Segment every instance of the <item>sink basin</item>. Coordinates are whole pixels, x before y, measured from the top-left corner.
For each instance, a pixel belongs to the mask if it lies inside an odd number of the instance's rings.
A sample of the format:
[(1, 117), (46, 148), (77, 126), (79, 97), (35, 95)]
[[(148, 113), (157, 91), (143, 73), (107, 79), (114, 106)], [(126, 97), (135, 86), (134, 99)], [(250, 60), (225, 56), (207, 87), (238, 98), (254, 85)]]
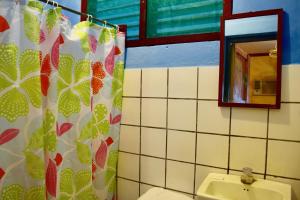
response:
[(197, 192), (198, 198), (200, 200), (291, 200), (291, 186), (287, 184), (261, 179), (256, 179), (256, 181), (250, 185), (243, 184), (240, 180), (240, 176), (214, 173), (210, 173), (205, 179), (200, 186)]

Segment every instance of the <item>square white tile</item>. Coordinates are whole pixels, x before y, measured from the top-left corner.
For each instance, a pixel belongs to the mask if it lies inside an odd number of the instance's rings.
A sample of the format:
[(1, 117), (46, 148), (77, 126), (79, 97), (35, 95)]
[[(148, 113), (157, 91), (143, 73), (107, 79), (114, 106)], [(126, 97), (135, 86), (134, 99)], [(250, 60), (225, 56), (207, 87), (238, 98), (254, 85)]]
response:
[(199, 72), (198, 91), (198, 98), (201, 99), (213, 99), (217, 100), (218, 98), (218, 94), (219, 74), (219, 66), (211, 66), (207, 67), (199, 67)]
[(139, 157), (140, 156), (131, 154), (120, 152), (119, 151), (118, 166), (118, 176), (129, 179), (138, 181), (139, 179)]
[(228, 164), (228, 154), (229, 136), (214, 135), (197, 133), (197, 163), (200, 164), (213, 166), (227, 168)]
[(141, 121), (143, 126), (162, 127), (166, 127), (166, 118), (167, 100), (165, 99), (150, 99), (146, 98), (148, 99), (142, 99), (142, 116)]
[(194, 181), (194, 166), (195, 165), (186, 163), (171, 161), (167, 161), (167, 172), (166, 187), (172, 189), (184, 192), (193, 193)]
[(164, 186), (165, 178), (165, 160), (161, 159), (143, 156), (141, 158), (141, 182), (146, 183), (157, 186), (161, 186), (162, 187)]
[(268, 151), (268, 159), (267, 174), (275, 175), (300, 179), (300, 143), (293, 142), (275, 141), (270, 140), (269, 142)]
[(145, 97), (166, 97), (167, 95), (167, 70), (169, 69), (159, 68), (152, 68), (150, 69), (142, 69), (142, 96)]
[(126, 69), (124, 75), (123, 93), (124, 96), (140, 96), (141, 78), (141, 69)]
[(300, 94), (299, 89), (300, 81), (299, 76), (300, 78), (300, 65), (298, 64), (294, 64), (292, 65), (287, 65), (283, 66), (282, 71), (282, 93), (281, 97), (282, 97), (281, 101), (290, 102), (300, 102)]
[(229, 133), (230, 110), (230, 108), (220, 107), (218, 107), (218, 102), (216, 101), (200, 101), (202, 100), (198, 101), (198, 125), (197, 129), (198, 132), (215, 133), (223, 134), (228, 135)]
[(285, 183), (291, 185), (292, 189), (292, 200), (299, 200), (300, 198), (300, 180), (296, 180), (280, 178), (279, 177), (267, 176), (266, 179), (275, 181)]
[(170, 68), (169, 71), (169, 97), (180, 98), (196, 98), (197, 96), (197, 68), (195, 67), (193, 68)]
[(168, 143), (167, 148), (168, 148), (167, 152), (167, 156), (170, 160), (171, 159), (183, 161), (190, 162), (195, 162), (195, 149), (196, 137), (196, 133), (185, 132), (181, 131), (177, 131), (169, 130), (168, 133)]
[(266, 146), (266, 139), (240, 138), (242, 137), (231, 137), (230, 159), (230, 169), (241, 170), (245, 167), (249, 167), (253, 169), (254, 172), (263, 173), (264, 173), (265, 168)]
[(234, 108), (232, 109), (231, 130), (231, 134), (234, 135), (248, 136), (255, 137), (266, 138), (267, 134), (267, 124), (268, 110), (266, 109), (257, 109), (247, 108), (249, 109), (241, 108)]
[(180, 100), (170, 99), (168, 103), (168, 128), (175, 129), (184, 130), (195, 131), (196, 127), (196, 101), (194, 100)]
[(139, 125), (140, 123), (140, 99), (138, 98), (123, 98), (122, 109), (122, 118), (121, 123), (126, 124)]
[(165, 158), (166, 148), (166, 130), (162, 129), (146, 128), (142, 128), (141, 141), (141, 154), (143, 154), (158, 157)]
[(131, 181), (120, 178), (118, 178), (118, 188), (117, 186), (118, 192), (118, 199), (123, 200), (134, 200), (138, 199), (139, 195), (139, 184), (136, 182)]
[(300, 141), (300, 104), (296, 104), (288, 103), (290, 104), (282, 103), (281, 106), (280, 110), (270, 110), (269, 133), (269, 138), (281, 139), (290, 140), (295, 140)]
[(134, 153), (139, 153), (140, 143), (140, 128), (131, 126), (121, 125), (120, 132), (119, 148), (122, 152), (123, 151)]
[(219, 173), (226, 174), (227, 172), (227, 170), (223, 169), (209, 167), (197, 165), (196, 168), (196, 178), (195, 191), (196, 193), (202, 183), (209, 173)]

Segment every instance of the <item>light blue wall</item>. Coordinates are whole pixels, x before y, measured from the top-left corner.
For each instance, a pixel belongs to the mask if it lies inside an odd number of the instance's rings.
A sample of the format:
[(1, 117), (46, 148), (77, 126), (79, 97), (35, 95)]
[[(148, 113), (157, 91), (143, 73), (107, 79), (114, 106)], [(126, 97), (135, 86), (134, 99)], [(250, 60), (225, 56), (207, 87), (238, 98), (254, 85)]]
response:
[[(203, 42), (183, 44), (167, 45), (148, 47), (128, 48), (127, 53), (126, 68), (166, 67), (187, 66), (198, 66), (219, 65), (219, 41), (213, 42)], [(285, 12), (284, 19), (284, 28), (283, 51), (283, 64), (300, 63), (300, 0), (233, 0), (233, 13), (245, 12), (279, 8), (283, 8)]]
[[(57, 0), (55, 1), (62, 5), (73, 9), (79, 11), (81, 10), (81, 0)], [(80, 18), (79, 15), (74, 14), (67, 11), (63, 11), (63, 14), (67, 16), (70, 20), (73, 25), (79, 22)]]

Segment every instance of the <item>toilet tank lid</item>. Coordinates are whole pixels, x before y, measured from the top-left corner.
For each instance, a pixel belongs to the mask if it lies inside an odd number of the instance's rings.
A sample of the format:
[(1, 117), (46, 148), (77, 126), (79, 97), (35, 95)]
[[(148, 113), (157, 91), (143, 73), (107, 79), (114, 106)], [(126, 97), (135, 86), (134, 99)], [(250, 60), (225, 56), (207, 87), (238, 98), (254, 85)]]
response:
[(150, 189), (137, 200), (192, 200), (192, 198), (190, 198), (182, 194), (175, 192), (160, 188), (155, 188), (157, 187)]

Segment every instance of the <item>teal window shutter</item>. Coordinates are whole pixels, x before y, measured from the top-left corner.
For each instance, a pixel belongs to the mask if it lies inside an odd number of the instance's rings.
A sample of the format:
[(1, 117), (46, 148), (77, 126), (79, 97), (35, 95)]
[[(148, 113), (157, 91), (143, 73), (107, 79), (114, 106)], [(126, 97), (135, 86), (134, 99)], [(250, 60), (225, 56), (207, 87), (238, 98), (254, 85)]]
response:
[(105, 20), (111, 23), (116, 24), (126, 24), (127, 26), (127, 39), (131, 40), (138, 39), (139, 37), (139, 29), (140, 7), (140, 0), (88, 0), (88, 13), (92, 14), (94, 17)]
[(220, 32), (220, 17), (223, 12), (223, 0), (147, 0), (147, 37), (150, 38), (179, 35), (196, 34), (205, 33)]

